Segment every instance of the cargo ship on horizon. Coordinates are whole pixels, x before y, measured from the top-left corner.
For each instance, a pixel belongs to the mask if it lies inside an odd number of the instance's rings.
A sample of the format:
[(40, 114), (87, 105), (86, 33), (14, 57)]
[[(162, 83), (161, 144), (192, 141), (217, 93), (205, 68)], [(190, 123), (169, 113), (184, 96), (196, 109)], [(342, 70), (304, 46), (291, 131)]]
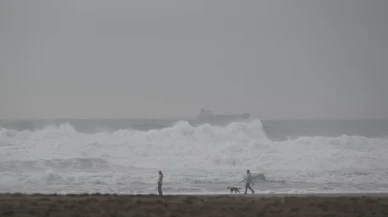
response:
[(202, 122), (228, 122), (237, 121), (246, 120), (250, 118), (251, 114), (247, 113), (235, 114), (215, 114), (209, 110), (204, 108), (202, 108), (199, 113), (200, 114), (196, 117), (195, 121)]

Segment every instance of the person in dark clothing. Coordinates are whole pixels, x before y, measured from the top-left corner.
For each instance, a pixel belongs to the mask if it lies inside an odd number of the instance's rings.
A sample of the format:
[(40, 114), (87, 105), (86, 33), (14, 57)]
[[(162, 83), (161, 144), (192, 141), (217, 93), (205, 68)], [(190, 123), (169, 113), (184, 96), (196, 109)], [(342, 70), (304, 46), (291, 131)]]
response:
[(251, 183), (253, 186), (252, 177), (252, 176), (249, 170), (246, 171), (247, 174), (246, 178), (243, 178), (245, 179), (240, 182), (244, 182), (245, 180), (246, 184), (245, 189), (245, 193), (243, 194), (247, 194), (247, 190), (249, 189), (253, 192), (251, 193), (254, 194), (254, 191), (250, 186)]
[(161, 197), (163, 194), (162, 190), (163, 180), (163, 174), (160, 170), (159, 172), (158, 185), (158, 192)]

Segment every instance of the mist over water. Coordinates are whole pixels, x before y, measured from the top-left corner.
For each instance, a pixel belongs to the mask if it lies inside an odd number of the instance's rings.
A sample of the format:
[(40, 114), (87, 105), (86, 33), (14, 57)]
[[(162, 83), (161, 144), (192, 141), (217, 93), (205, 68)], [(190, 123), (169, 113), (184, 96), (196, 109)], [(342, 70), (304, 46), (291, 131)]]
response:
[(263, 183), (255, 185), (257, 192), (279, 192), (283, 193), (308, 192), (388, 192), (388, 140), (384, 121), (374, 121), (364, 122), (364, 126), (355, 126), (356, 122), (329, 122), (312, 124), (312, 122), (296, 122), (292, 128), (292, 122), (270, 121), (255, 120), (241, 122), (234, 122), (227, 124), (194, 123), (190, 121), (162, 120), (135, 120), (129, 121), (119, 120), (59, 121), (1, 122), (0, 135), (0, 192), (65, 192), (155, 193), (157, 174), (157, 170), (163, 170), (165, 174), (165, 193), (226, 193), (226, 185), (239, 186), (245, 170), (249, 169), (255, 174), (264, 173), (269, 180), (285, 180), (287, 184), (271, 183)]

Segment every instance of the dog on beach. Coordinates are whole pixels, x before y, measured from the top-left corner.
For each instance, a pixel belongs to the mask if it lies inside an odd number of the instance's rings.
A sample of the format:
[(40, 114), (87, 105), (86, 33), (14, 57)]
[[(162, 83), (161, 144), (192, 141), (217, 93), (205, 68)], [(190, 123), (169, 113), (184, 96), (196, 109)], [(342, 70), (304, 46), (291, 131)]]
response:
[(227, 189), (229, 189), (232, 194), (234, 191), (235, 195), (237, 192), (240, 193), (239, 189), (242, 189), (240, 188), (228, 186)]

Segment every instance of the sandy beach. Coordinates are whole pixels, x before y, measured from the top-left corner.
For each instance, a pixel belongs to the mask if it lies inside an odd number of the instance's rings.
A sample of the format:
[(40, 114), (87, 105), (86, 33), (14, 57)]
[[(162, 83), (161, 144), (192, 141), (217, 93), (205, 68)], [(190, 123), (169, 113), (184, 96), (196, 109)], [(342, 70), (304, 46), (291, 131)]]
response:
[(162, 197), (154, 195), (102, 195), (98, 194), (86, 195), (34, 195), (12, 194), (2, 194), (0, 197), (0, 216), (19, 216), (17, 217), (37, 216), (41, 217), (48, 216), (94, 217), (105, 216), (111, 217), (130, 216), (166, 216), (170, 217), (177, 216), (234, 216), (296, 216), (300, 217), (307, 216), (345, 217), (349, 216), (370, 216), (383, 217), (388, 216), (388, 197), (386, 194), (356, 195), (218, 195), (190, 196), (186, 195), (164, 196)]

